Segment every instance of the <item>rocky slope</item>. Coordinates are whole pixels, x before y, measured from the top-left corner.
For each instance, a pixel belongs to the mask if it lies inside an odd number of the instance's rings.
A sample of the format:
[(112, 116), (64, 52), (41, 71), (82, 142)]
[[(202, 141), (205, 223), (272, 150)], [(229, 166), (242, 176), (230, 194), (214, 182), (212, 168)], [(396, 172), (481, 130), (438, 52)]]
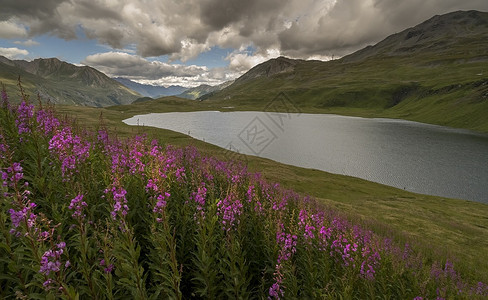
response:
[(97, 106), (107, 106), (121, 104), (128, 104), (141, 96), (138, 93), (113, 80), (95, 69), (87, 66), (78, 66), (61, 61), (56, 58), (40, 59), (36, 59), (32, 61), (18, 60), (10, 60), (0, 55), (0, 81), (5, 85), (8, 90), (16, 91), (16, 81), (20, 77), (26, 91), (31, 94), (38, 94), (45, 100), (49, 99), (52, 103)]

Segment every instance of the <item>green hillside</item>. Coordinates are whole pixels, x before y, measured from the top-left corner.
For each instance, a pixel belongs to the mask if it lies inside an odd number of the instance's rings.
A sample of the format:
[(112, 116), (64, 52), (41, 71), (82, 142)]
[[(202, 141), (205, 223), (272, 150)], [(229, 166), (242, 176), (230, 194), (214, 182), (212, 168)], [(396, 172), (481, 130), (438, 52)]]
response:
[(377, 45), (367, 47), (341, 59), (326, 62), (316, 61), (290, 60), (282, 57), (271, 60), (255, 67), (230, 86), (209, 99), (210, 104), (225, 102), (225, 106), (234, 106), (238, 109), (252, 109), (261, 110), (282, 91), (302, 112), (335, 113), (353, 115), (391, 117), (483, 131), (488, 131), (488, 42), (488, 13), (474, 11), (453, 13), (434, 17), (419, 25), (388, 37)]

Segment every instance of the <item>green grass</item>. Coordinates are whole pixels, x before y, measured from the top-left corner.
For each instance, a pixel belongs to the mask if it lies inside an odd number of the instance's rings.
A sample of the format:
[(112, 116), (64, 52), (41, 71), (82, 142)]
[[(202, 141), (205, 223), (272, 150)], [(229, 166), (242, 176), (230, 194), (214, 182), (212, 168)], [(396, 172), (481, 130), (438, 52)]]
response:
[[(447, 257), (454, 259), (457, 268), (466, 276), (473, 279), (488, 281), (488, 211), (488, 205), (472, 202), (417, 194), (360, 179), (310, 169), (306, 169), (283, 164), (259, 157), (238, 155), (179, 133), (167, 130), (145, 127), (133, 127), (123, 124), (122, 120), (137, 114), (158, 112), (207, 110), (219, 109), (219, 104), (212, 102), (204, 102), (188, 101), (172, 97), (155, 101), (101, 109), (84, 107), (57, 106), (58, 113), (76, 118), (81, 125), (96, 127), (99, 123), (101, 114), (107, 127), (121, 136), (125, 136), (136, 133), (147, 133), (150, 138), (156, 138), (162, 142), (180, 146), (193, 145), (203, 152), (221, 159), (246, 159), (250, 170), (262, 173), (265, 178), (302, 193), (310, 195), (338, 210), (346, 216), (371, 228), (378, 232), (388, 233), (402, 242), (413, 244), (432, 258)], [(342, 110), (338, 109), (337, 113), (349, 112), (354, 115), (375, 116), (374, 109), (364, 114), (364, 110), (346, 109)], [(245, 106), (238, 109), (249, 109)]]
[(345, 59), (326, 62), (308, 61), (298, 63), (293, 72), (279, 74), (269, 77), (260, 77), (228, 88), (212, 96), (206, 105), (219, 106), (234, 106), (239, 110), (261, 110), (281, 92), (285, 93), (303, 113), (331, 113), (357, 116), (399, 118), (403, 119), (488, 132), (488, 62), (485, 51), (478, 40), (466, 40), (443, 52), (431, 52), (427, 51), (413, 55), (405, 55), (389, 56), (380, 54), (367, 59), (351, 62)]

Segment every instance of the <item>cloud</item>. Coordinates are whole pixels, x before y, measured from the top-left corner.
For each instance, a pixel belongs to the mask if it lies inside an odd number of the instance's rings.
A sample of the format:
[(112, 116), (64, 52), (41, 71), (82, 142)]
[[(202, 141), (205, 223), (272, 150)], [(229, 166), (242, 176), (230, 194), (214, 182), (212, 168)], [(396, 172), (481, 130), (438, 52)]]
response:
[(172, 60), (187, 61), (214, 47), (241, 49), (252, 46), (255, 50), (253, 59), (250, 54), (237, 53), (229, 58), (230, 69), (243, 70), (268, 56), (268, 52), (277, 50), (280, 54), (297, 58), (318, 57), (336, 57), (347, 54), (366, 45), (376, 43), (388, 35), (415, 25), (436, 14), (441, 14), (456, 10), (474, 9), (488, 11), (488, 0), (413, 0), (409, 1), (389, 0), (228, 0), (148, 0), (144, 1), (130, 0), (77, 0), (46, 0), (40, 1), (18, 0), (3, 0), (0, 15), (0, 38), (23, 38), (46, 34), (54, 35), (64, 39), (75, 39), (77, 30), (81, 28), (86, 36), (114, 49), (122, 49), (135, 45), (136, 54), (140, 57), (152, 57), (167, 55)]
[(163, 77), (174, 76), (181, 77), (197, 75), (207, 71), (207, 67), (196, 66), (194, 65), (188, 66), (176, 64), (170, 64), (157, 61), (150, 61), (140, 56), (121, 52), (107, 52), (91, 55), (86, 57), (83, 63), (96, 68), (106, 73), (111, 76), (121, 76), (133, 78), (141, 78), (154, 80)]
[(95, 68), (103, 72), (111, 77), (123, 77), (131, 79), (141, 83), (149, 84), (168, 85), (177, 84), (187, 86), (196, 86), (204, 83), (209, 84), (218, 84), (233, 78), (230, 74), (221, 68), (209, 69), (207, 67), (192, 65), (171, 64), (158, 61), (151, 61), (140, 56), (121, 52), (107, 52), (87, 56), (82, 63)]
[(14, 41), (14, 44), (21, 45), (27, 47), (37, 46), (41, 44), (31, 39), (29, 39), (25, 41)]
[(17, 47), (11, 48), (4, 48), (0, 47), (0, 55), (4, 56), (10, 59), (19, 59), (23, 58), (28, 55), (29, 55), (29, 52), (27, 50), (23, 49), (15, 48)]
[(277, 49), (270, 49), (265, 53), (255, 54), (249, 53), (245, 51), (235, 51), (231, 53), (225, 58), (229, 63), (228, 67), (230, 71), (238, 72), (242, 73), (261, 63), (262, 63), (270, 59), (275, 58), (280, 56), (280, 51)]
[(10, 39), (13, 38), (23, 38), (27, 36), (27, 32), (26, 28), (21, 25), (18, 24), (14, 21), (10, 19), (5, 21), (0, 21), (0, 38)]

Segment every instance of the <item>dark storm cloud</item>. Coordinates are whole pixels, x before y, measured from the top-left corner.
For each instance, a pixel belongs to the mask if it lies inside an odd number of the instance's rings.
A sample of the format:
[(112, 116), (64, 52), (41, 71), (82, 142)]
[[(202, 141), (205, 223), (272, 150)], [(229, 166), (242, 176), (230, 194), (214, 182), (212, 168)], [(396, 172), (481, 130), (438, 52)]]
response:
[(37, 18), (42, 19), (49, 18), (53, 12), (61, 3), (66, 2), (66, 0), (44, 0), (40, 1), (24, 0), (2, 0), (0, 12), (0, 19), (6, 20), (13, 16), (25, 16), (31, 18)]
[[(45, 0), (41, 1), (21, 0), (3, 0), (0, 12), (0, 23), (5, 26), (0, 30), (0, 38), (24, 38), (46, 33), (66, 39), (76, 38), (77, 29), (81, 28), (89, 38), (95, 39), (116, 49), (120, 49), (134, 44), (138, 55), (145, 57), (167, 55), (173, 60), (185, 61), (216, 46), (237, 49), (228, 58), (229, 62), (242, 62), (242, 68), (232, 64), (238, 69), (246, 68), (254, 63), (280, 54), (299, 58), (341, 56), (369, 44), (374, 44), (389, 35), (415, 25), (435, 15), (457, 10), (474, 9), (488, 11), (488, 0), (408, 0), (238, 0), (145, 0)], [(255, 50), (253, 54), (243, 53), (249, 46)]]
[(459, 1), (455, 0), (412, 0), (408, 1), (388, 0), (365, 1), (361, 0), (339, 0), (326, 14), (297, 21), (289, 28), (278, 33), (282, 52), (294, 55), (319, 54), (332, 55), (330, 54), (344, 55), (370, 44), (374, 44), (389, 35), (402, 30), (416, 25), (437, 14), (442, 14), (457, 10), (466, 10), (473, 9), (488, 11), (488, 1), (482, 0)]

